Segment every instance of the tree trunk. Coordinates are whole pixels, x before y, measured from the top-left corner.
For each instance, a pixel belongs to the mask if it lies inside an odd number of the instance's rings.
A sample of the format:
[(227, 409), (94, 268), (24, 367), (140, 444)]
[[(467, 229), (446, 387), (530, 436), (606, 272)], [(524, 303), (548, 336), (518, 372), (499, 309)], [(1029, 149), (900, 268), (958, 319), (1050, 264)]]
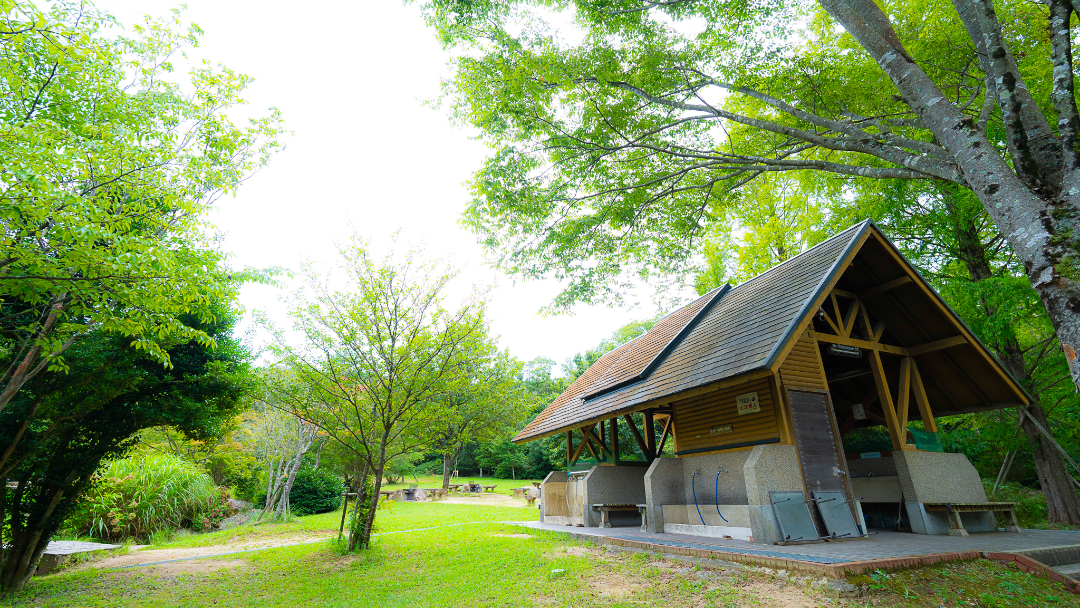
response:
[[(43, 553), (60, 523), (50, 521), (66, 492), (70, 489), (76, 473), (72, 471), (59, 485), (50, 488), (51, 495), (43, 511), (37, 511), (18, 515), (22, 502), (21, 496), (28, 483), (27, 479), (20, 480), (20, 485), (14, 501), (9, 506), (5, 495), (5, 510), (0, 515), (8, 518), (11, 542), (6, 548), (0, 568), (0, 592), (7, 594), (18, 591), (30, 580)], [(23, 518), (28, 516), (34, 518), (34, 522), (26, 522)]]
[[(1026, 416), (1022, 426), (1028, 438), (1040, 483), (1047, 501), (1048, 513), (1048, 522), (1053, 523), (1080, 524), (1080, 499), (1074, 487), (1073, 480), (1062, 455)], [(1050, 430), (1044, 411), (1038, 403), (1034, 403), (1027, 408), (1027, 413), (1044, 428)]]
[(284, 521), (287, 517), (291, 489), (294, 483), (298, 470), (301, 465), (304, 452), (302, 451), (296, 455), (295, 459), (283, 488), (282, 495), (278, 503), (276, 511), (277, 516)]
[[(359, 519), (363, 506), (369, 498), (366, 492), (368, 491), (368, 480), (370, 472), (370, 466), (366, 463), (361, 471), (357, 471), (354, 506), (353, 511), (353, 517)], [(362, 525), (351, 525), (349, 537), (347, 545), (347, 551), (354, 551), (360, 544), (362, 533)]]
[(443, 466), (442, 489), (448, 490), (450, 478), (451, 470), (450, 454), (443, 454)]
[(369, 547), (379, 500), (383, 476), (387, 460), (386, 455), (386, 441), (384, 436), (379, 449), (378, 464), (372, 469), (373, 483), (371, 496), (367, 497), (368, 509), (358, 530), (350, 534), (349, 551), (359, 549), (363, 550)]
[[(1040, 483), (1048, 504), (1048, 522), (1053, 523), (1080, 524), (1080, 501), (1064, 459), (1051, 443), (1026, 417), (1022, 426), (1030, 444)], [(972, 280), (976, 282), (993, 278), (993, 272), (986, 247), (973, 221), (960, 220), (956, 225), (958, 247), (958, 255), (967, 267)], [(1028, 369), (1021, 347), (1013, 332), (992, 346), (996, 349), (1002, 363), (1013, 377), (1028, 385), (1034, 369)], [(1027, 408), (1028, 413), (1049, 432), (1049, 425), (1036, 393), (1035, 400)], [(960, 212), (946, 193), (945, 200), (951, 215), (959, 218)], [(986, 315), (991, 316), (997, 313), (993, 306), (984, 301), (983, 305)]]

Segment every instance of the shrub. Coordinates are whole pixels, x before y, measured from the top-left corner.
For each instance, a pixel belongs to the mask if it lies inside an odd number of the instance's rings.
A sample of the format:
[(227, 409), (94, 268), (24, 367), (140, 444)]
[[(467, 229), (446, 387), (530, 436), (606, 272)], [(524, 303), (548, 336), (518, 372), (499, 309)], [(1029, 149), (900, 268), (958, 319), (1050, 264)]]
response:
[(305, 465), (300, 468), (298, 472), (289, 496), (290, 510), (296, 515), (306, 515), (329, 512), (338, 508), (341, 504), (341, 495), (344, 491), (344, 485), (341, 479), (328, 469), (324, 468), (316, 469)]
[(993, 488), (993, 480), (983, 479), (984, 486), (989, 499), (996, 502), (1011, 502), (1016, 504), (1016, 512), (1017, 518), (1022, 528), (1048, 528), (1048, 510), (1045, 496), (1041, 491), (1025, 487), (1020, 484), (1009, 482), (1001, 484), (998, 488), (997, 492), (991, 495)]
[(95, 483), (82, 496), (66, 522), (66, 526), (77, 533), (108, 540), (136, 537), (145, 538), (157, 531), (189, 527), (200, 530), (212, 529), (229, 513), (227, 491), (214, 485), (213, 480), (197, 465), (172, 455), (148, 453), (110, 462), (96, 474)]

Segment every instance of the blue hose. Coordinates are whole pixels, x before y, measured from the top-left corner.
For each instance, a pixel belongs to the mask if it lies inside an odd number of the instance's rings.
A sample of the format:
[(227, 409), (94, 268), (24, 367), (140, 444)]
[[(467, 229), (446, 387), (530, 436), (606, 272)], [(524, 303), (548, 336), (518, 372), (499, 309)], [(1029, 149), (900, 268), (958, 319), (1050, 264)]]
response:
[(695, 506), (697, 509), (698, 514), (703, 526), (705, 526), (705, 523), (701, 514), (700, 509), (696, 496), (695, 483), (695, 478), (698, 473), (696, 470), (692, 477), (692, 493), (694, 498)]
[(718, 471), (716, 478), (716, 482), (714, 492), (714, 500), (718, 514), (725, 523), (729, 523), (720, 512), (718, 504), (718, 482), (721, 471)]

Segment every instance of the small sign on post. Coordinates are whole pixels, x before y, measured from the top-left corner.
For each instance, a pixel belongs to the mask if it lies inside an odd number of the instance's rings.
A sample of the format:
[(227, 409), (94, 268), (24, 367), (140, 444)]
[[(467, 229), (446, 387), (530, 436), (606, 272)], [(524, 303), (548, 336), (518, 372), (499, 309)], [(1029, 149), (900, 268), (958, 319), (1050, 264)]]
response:
[(738, 395), (736, 398), (738, 416), (751, 413), (756, 413), (760, 412), (760, 405), (757, 391)]

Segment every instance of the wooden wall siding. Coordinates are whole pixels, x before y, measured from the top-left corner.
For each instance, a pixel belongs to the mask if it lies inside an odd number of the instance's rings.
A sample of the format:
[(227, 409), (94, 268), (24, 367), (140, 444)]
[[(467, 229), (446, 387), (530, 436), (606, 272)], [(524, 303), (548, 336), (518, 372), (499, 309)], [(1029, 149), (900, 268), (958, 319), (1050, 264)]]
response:
[(814, 491), (835, 491), (848, 492), (843, 477), (835, 473), (834, 470), (846, 471), (845, 463), (841, 462), (841, 457), (837, 447), (836, 431), (830, 411), (831, 404), (825, 393), (801, 391), (792, 389), (787, 392), (791, 410), (799, 459), (807, 492)]
[[(780, 438), (776, 418), (775, 402), (768, 378), (764, 377), (744, 384), (673, 403), (676, 445), (679, 452), (731, 445)], [(738, 415), (735, 396), (750, 392), (757, 392), (761, 412)], [(730, 424), (732, 432), (710, 435), (710, 429), (721, 427)]]
[(799, 339), (793, 346), (779, 368), (780, 375), (785, 388), (808, 388), (820, 390), (827, 390), (816, 342), (804, 334)]

